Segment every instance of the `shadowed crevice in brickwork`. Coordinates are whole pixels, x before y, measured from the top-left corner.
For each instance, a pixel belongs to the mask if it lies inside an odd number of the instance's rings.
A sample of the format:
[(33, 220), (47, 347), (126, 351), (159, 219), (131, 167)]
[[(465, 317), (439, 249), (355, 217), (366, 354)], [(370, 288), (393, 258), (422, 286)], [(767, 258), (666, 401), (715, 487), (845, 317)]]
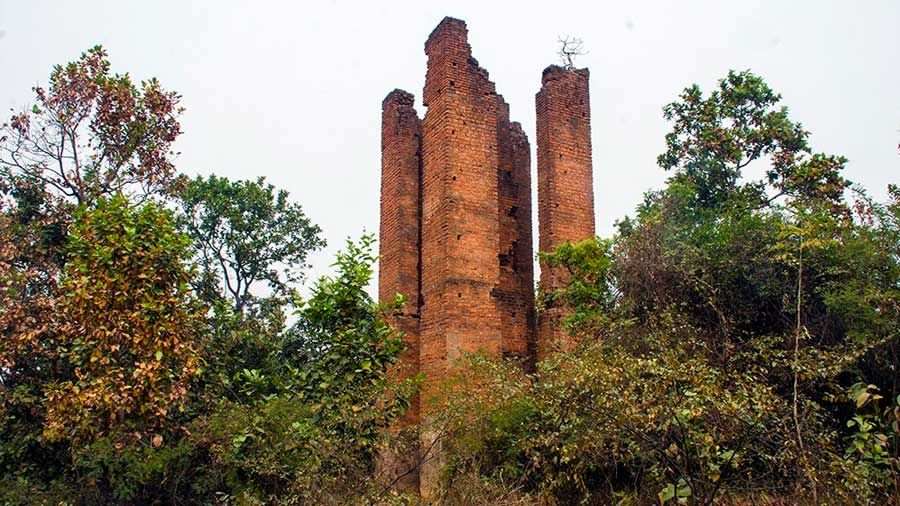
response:
[(528, 370), (533, 368), (535, 360), (536, 338), (536, 329), (534, 287), (534, 257), (532, 215), (531, 149), (529, 141), (520, 123), (510, 122), (510, 137), (513, 165), (513, 181), (517, 188), (514, 206), (508, 211), (514, 215), (517, 234), (513, 247), (515, 258), (514, 267), (517, 273), (518, 296), (515, 303), (524, 313), (519, 323), (525, 342), (519, 345), (524, 345), (525, 354), (522, 358)]
[(502, 352), (505, 357), (517, 360), (530, 367), (531, 363), (529, 352), (533, 348), (534, 334), (534, 311), (531, 212), (530, 151), (528, 140), (520, 124), (509, 120), (509, 106), (498, 96), (500, 107), (498, 118), (498, 132), (499, 162), (497, 175), (498, 193), (498, 217), (500, 228), (500, 248), (498, 254), (500, 277), (495, 296), (500, 309), (502, 340)]

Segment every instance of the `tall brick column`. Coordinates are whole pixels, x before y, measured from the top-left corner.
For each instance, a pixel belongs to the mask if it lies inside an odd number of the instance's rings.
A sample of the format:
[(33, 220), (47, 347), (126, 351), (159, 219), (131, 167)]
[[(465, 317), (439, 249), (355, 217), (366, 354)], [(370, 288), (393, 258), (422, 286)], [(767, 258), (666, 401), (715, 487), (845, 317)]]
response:
[(495, 295), (499, 305), (501, 317), (502, 349), (504, 356), (519, 360), (525, 365), (531, 366), (535, 342), (534, 289), (531, 208), (530, 148), (527, 137), (518, 122), (510, 122), (508, 105), (501, 98), (498, 125), (499, 164), (498, 169), (498, 215), (500, 227), (500, 250), (498, 256), (500, 268), (500, 280)]
[[(589, 71), (585, 69), (568, 69), (553, 65), (543, 71), (541, 90), (536, 94), (539, 234), (540, 252), (547, 252), (566, 242), (575, 242), (595, 236), (594, 204), (592, 178), (592, 155), (590, 126)], [(570, 347), (573, 341), (560, 326), (563, 310), (558, 307), (548, 307), (540, 315), (537, 352), (539, 360), (556, 349)], [(563, 286), (566, 281), (564, 273), (542, 264), (540, 282), (543, 290), (550, 291)]]
[[(402, 90), (394, 90), (387, 95), (382, 104), (382, 150), (379, 298), (382, 303), (392, 302), (398, 293), (406, 297), (406, 303), (400, 311), (389, 316), (389, 324), (404, 333), (406, 349), (390, 374), (403, 380), (419, 372), (419, 339), (421, 264), (420, 254), (421, 234), (420, 222), (421, 208), (421, 123), (414, 109), (414, 96)], [(380, 471), (386, 482), (391, 483), (397, 476), (396, 487), (405, 490), (418, 490), (417, 453), (414, 448), (404, 455), (385, 453), (380, 458)], [(419, 422), (418, 399), (414, 399), (409, 410), (393, 429), (397, 431)]]
[(481, 351), (494, 355), (502, 352), (501, 323), (497, 302), (491, 293), (499, 283), (498, 167), (497, 98), (493, 84), (471, 54), (465, 22), (446, 17), (432, 32), (425, 45), (428, 64), (423, 98), (427, 109), (423, 124), (422, 296), (420, 367), (426, 378), (422, 391), (423, 434), (421, 448), (430, 450), (429, 462), (421, 468), (421, 492), (424, 497), (430, 496), (438, 482), (440, 446), (434, 444), (435, 433), (428, 428), (433, 402), (441, 397), (437, 387), (450, 371), (450, 367), (463, 353)]
[(463, 354), (477, 352), (514, 358), (527, 366), (533, 363), (535, 344), (531, 212), (530, 147), (520, 124), (509, 120), (509, 108), (471, 53), (464, 21), (446, 17), (432, 32), (425, 45), (428, 64), (423, 98), (428, 111), (420, 123), (413, 108), (413, 96), (400, 90), (392, 91), (383, 102), (380, 299), (387, 302), (400, 292), (409, 300), (405, 310), (390, 316), (393, 325), (406, 333), (408, 349), (392, 373), (402, 378), (419, 371), (426, 379), (416, 404), (394, 430), (418, 422), (419, 444), (418, 455), (385, 455), (381, 461), (388, 480), (410, 469), (409, 463), (419, 463), (418, 472), (405, 474), (399, 488), (415, 488), (417, 482), (422, 496), (427, 500), (437, 488), (442, 454), (433, 415), (442, 408), (441, 386)]

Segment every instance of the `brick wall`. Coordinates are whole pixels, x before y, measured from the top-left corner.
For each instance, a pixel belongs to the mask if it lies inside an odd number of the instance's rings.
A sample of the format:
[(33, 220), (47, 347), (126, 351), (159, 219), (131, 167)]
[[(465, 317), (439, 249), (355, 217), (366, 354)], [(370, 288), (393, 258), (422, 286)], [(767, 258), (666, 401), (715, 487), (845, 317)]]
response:
[[(379, 301), (386, 303), (392, 301), (398, 293), (407, 299), (402, 309), (389, 316), (389, 323), (404, 334), (406, 348), (390, 374), (403, 380), (419, 372), (420, 245), (421, 181), (422, 172), (420, 146), (421, 142), (421, 123), (414, 108), (414, 96), (402, 90), (394, 90), (387, 95), (382, 104), (382, 151), (379, 289)], [(383, 454), (379, 462), (380, 471), (388, 484), (398, 476), (403, 476), (395, 483), (399, 489), (418, 490), (418, 474), (415, 470), (418, 452), (412, 451), (405, 455)], [(393, 429), (398, 431), (419, 421), (418, 399), (414, 399), (408, 411)]]
[[(539, 251), (550, 251), (562, 243), (578, 241), (595, 236), (591, 138), (590, 130), (589, 73), (587, 69), (567, 69), (557, 66), (550, 66), (543, 71), (542, 86), (536, 97), (538, 186)], [(559, 320), (563, 315), (562, 308), (548, 307), (541, 315), (539, 323), (537, 354), (539, 360), (559, 347), (566, 348), (572, 344), (570, 339), (560, 327)], [(543, 290), (552, 290), (565, 284), (564, 272), (542, 265), (540, 282)]]
[[(427, 499), (437, 486), (441, 457), (430, 420), (434, 409), (440, 409), (440, 384), (448, 376), (455, 361), (469, 351), (519, 359), (527, 368), (565, 338), (557, 328), (560, 308), (549, 308), (535, 329), (530, 147), (520, 123), (510, 121), (509, 107), (472, 55), (464, 21), (446, 17), (433, 31), (424, 46), (428, 61), (423, 97), (427, 112), (420, 122), (413, 107), (413, 95), (397, 89), (387, 95), (382, 106), (382, 166), (379, 298), (386, 303), (399, 292), (407, 297), (407, 307), (390, 317), (392, 324), (405, 333), (408, 348), (391, 374), (403, 377), (421, 371), (426, 376), (420, 397), (398, 427), (421, 421), (419, 459), (426, 459), (416, 473), (409, 473), (397, 486), (408, 489), (417, 487)], [(588, 72), (551, 66), (543, 72), (543, 86), (537, 96), (537, 122), (540, 249), (546, 251), (561, 243), (590, 237), (594, 235)], [(387, 474), (405, 472), (416, 455), (384, 455), (381, 461)], [(543, 267), (540, 283), (550, 289), (564, 281), (560, 273)]]
[(502, 351), (504, 356), (519, 360), (530, 367), (532, 362), (534, 343), (534, 291), (531, 211), (530, 148), (527, 137), (518, 122), (509, 122), (509, 107), (500, 97), (500, 113), (498, 117), (498, 132), (499, 162), (497, 175), (498, 185), (498, 213), (500, 241), (498, 256), (500, 275), (498, 287), (494, 292), (500, 311), (502, 339)]
[[(497, 128), (498, 101), (493, 84), (471, 54), (465, 22), (447, 17), (433, 30), (425, 45), (428, 62), (423, 98), (427, 109), (423, 122), (422, 300), (420, 367), (425, 376), (422, 410), (426, 425), (432, 401), (441, 394), (436, 388), (449, 372), (449, 368), (463, 353), (481, 351), (498, 355), (502, 350), (500, 314), (492, 292), (499, 282), (499, 240), (497, 170), (498, 165)], [(421, 469), (422, 492), (427, 498), (437, 485), (440, 459), (434, 459)], [(422, 448), (431, 448), (434, 435), (426, 427), (422, 435)]]
[(499, 227), (497, 213), (498, 192), (496, 174), (498, 165), (497, 132), (498, 103), (493, 84), (471, 56), (465, 23), (446, 17), (430, 36), (426, 46), (428, 61), (424, 98), (428, 109), (423, 122), (423, 161), (422, 332), (420, 362), (429, 382), (444, 378), (449, 364), (466, 352), (482, 351), (497, 354), (501, 351), (500, 326), (497, 304), (491, 293), (499, 280)]

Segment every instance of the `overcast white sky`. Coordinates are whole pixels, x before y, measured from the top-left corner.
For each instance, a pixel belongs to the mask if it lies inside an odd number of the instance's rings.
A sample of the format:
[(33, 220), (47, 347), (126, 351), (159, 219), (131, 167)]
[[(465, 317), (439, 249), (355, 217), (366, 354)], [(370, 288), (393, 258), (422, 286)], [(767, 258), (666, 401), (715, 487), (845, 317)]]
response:
[(849, 157), (847, 177), (883, 197), (887, 183), (898, 182), (900, 127), (900, 1), (661, 1), (657, 2), (549, 1), (302, 1), (78, 1), (0, 0), (0, 107), (20, 109), (29, 103), (31, 86), (45, 82), (53, 64), (75, 60), (82, 51), (98, 43), (108, 48), (114, 69), (139, 79), (157, 76), (165, 87), (182, 93), (185, 110), (178, 167), (187, 174), (217, 174), (239, 179), (263, 176), (292, 195), (324, 230), (330, 248), (313, 258), (313, 277), (327, 271), (334, 252), (347, 237), (378, 230), (381, 100), (392, 88), (404, 88), (420, 98), (425, 72), (424, 41), (434, 26), (446, 15), (467, 20), (473, 52), (511, 106), (512, 118), (521, 122), (534, 145), (534, 97), (543, 67), (555, 61), (557, 35), (572, 34), (583, 38), (590, 53), (577, 62), (591, 70), (595, 192), (598, 234), (610, 235), (615, 220), (632, 211), (646, 189), (660, 186), (666, 175), (655, 165), (667, 128), (660, 109), (692, 82), (708, 90), (731, 69), (750, 69), (763, 76), (812, 135), (812, 148)]

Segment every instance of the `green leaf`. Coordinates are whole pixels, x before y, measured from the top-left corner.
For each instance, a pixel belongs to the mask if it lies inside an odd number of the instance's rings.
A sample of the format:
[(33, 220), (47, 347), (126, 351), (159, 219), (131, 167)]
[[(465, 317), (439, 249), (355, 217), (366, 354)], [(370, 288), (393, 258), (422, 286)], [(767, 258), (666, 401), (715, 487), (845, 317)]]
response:
[(675, 484), (670, 483), (658, 493), (658, 498), (661, 503), (664, 503), (674, 498), (676, 493)]
[(686, 498), (691, 496), (691, 489), (683, 478), (679, 482), (676, 494), (678, 498)]

